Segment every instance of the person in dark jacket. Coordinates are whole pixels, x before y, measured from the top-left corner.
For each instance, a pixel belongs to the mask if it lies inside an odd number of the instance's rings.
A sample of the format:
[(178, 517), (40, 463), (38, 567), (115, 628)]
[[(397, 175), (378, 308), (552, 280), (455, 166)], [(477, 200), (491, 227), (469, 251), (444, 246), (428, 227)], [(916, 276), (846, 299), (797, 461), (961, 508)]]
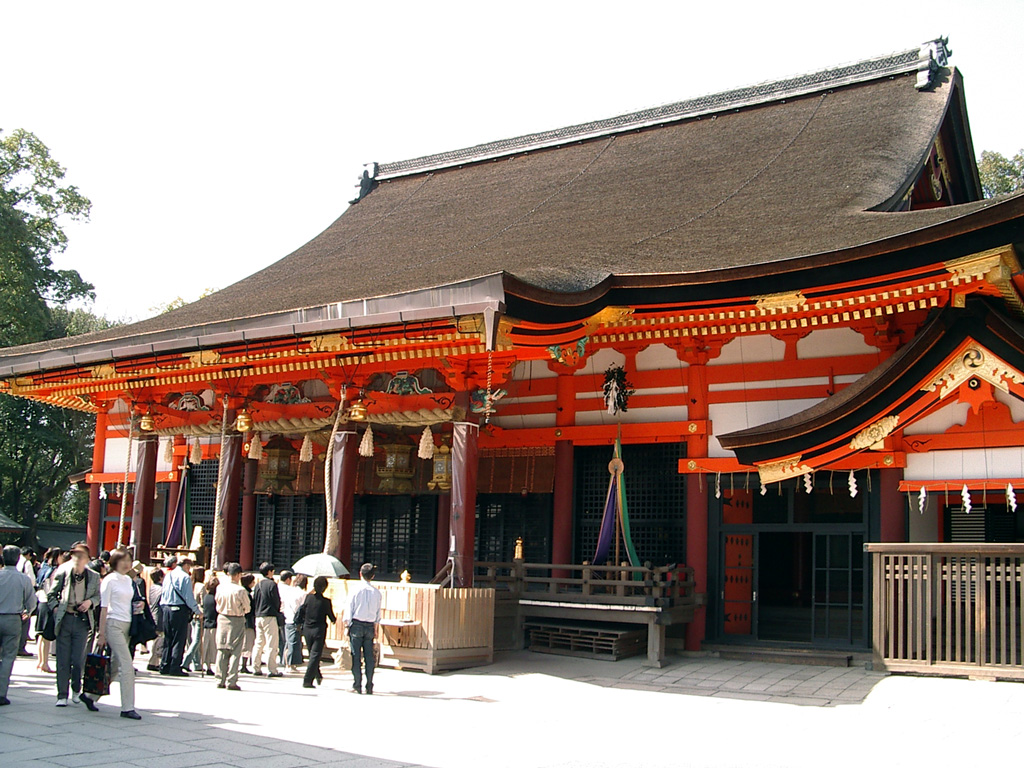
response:
[(213, 667), (217, 662), (217, 644), (216, 639), (218, 616), (215, 596), (220, 582), (216, 573), (211, 571), (204, 585), (202, 604), (203, 609), (200, 660), (205, 675), (215, 676)]
[(252, 671), (248, 667), (255, 642), (255, 607), (253, 601), (253, 587), (256, 579), (252, 573), (242, 574), (240, 582), (248, 594), (250, 607), (245, 616), (245, 630), (243, 642), (242, 657), (240, 672), (248, 674)]
[(275, 567), (272, 563), (265, 562), (260, 565), (259, 571), (263, 577), (253, 588), (253, 601), (256, 619), (256, 639), (252, 654), (253, 672), (254, 676), (262, 676), (263, 651), (268, 652), (268, 677), (282, 677), (282, 673), (278, 671), (279, 639), (280, 628), (284, 625), (278, 583), (273, 579)]
[[(80, 541), (71, 546), (72, 560), (57, 569), (47, 596), (48, 610), (53, 614), (56, 646), (57, 688), (57, 707), (67, 707), (70, 686), (73, 702), (79, 703), (82, 689), (82, 675), (89, 646), (88, 642), (90, 634), (96, 631), (96, 621), (93, 609), (100, 604), (100, 576), (87, 566), (90, 554), (87, 544)], [(90, 710), (96, 710), (87, 696), (83, 701)]]
[(313, 582), (313, 592), (307, 595), (298, 613), (298, 617), (302, 619), (302, 632), (309, 651), (309, 657), (303, 683), (303, 688), (314, 688), (314, 680), (322, 684), (320, 665), (326, 640), (327, 622), (337, 623), (331, 600), (323, 594), (329, 582), (325, 576), (317, 576)]

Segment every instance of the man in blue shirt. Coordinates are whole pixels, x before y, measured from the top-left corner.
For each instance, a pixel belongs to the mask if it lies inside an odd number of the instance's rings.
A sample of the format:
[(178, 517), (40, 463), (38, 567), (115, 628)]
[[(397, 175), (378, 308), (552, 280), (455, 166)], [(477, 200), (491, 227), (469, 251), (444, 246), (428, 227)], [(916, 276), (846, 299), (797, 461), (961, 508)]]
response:
[(17, 546), (9, 545), (3, 548), (2, 555), (3, 566), (0, 570), (0, 706), (10, 704), (7, 695), (14, 659), (18, 652), (22, 630), (22, 624), (36, 607), (37, 600), (32, 579), (17, 569), (21, 553)]
[(178, 557), (172, 555), (164, 559), (165, 573), (160, 603), (164, 636), (164, 643), (159, 674), (173, 676), (189, 676), (182, 668), (183, 657), (189, 638), (189, 629), (192, 616), (201, 612), (193, 592), (194, 586), (190, 575), (191, 561), (185, 560), (179, 565)]

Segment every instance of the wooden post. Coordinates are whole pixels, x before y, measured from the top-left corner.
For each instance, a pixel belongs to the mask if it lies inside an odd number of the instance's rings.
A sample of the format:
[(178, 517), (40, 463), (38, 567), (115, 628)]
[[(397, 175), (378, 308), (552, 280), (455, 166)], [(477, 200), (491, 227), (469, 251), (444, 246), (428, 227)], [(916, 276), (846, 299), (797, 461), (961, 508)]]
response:
[(256, 502), (255, 489), (258, 476), (259, 460), (247, 458), (244, 462), (242, 492), (241, 531), (241, 538), (239, 556), (239, 562), (243, 569), (250, 570), (254, 567), (256, 516)]
[[(86, 539), (91, 552), (94, 557), (98, 556), (102, 542), (103, 515), (105, 504), (105, 500), (100, 498), (100, 491), (101, 483), (90, 483), (89, 504)], [(92, 466), (92, 472), (98, 474), (104, 472), (106, 434), (109, 418), (106, 410), (102, 410), (97, 414), (96, 419)]]
[(435, 573), (439, 573), (445, 566), (448, 560), (450, 543), (450, 529), (451, 497), (449, 493), (443, 493), (438, 496), (436, 536), (435, 569)]
[[(573, 562), (573, 543), (574, 449), (572, 441), (556, 439), (554, 449), (553, 517), (552, 536), (552, 563), (565, 564)], [(575, 387), (572, 371), (567, 372), (560, 370), (556, 380), (556, 405), (555, 420), (556, 428), (573, 426), (576, 420)], [(563, 577), (567, 575), (562, 571), (557, 571), (552, 576)]]
[[(238, 460), (228, 462), (227, 477), (222, 479), (227, 485), (224, 501), (224, 539), (218, 562), (222, 564), (236, 560), (238, 556), (239, 502), (242, 480), (243, 462), (241, 458), (242, 435), (230, 429), (225, 436), (225, 444), (219, 447)], [(234, 411), (229, 411), (231, 420), (234, 421)]]
[(656, 619), (652, 617), (648, 623), (648, 644), (647, 659), (642, 662), (643, 666), (648, 667), (661, 668), (665, 666), (666, 630), (664, 625), (657, 623)]
[(135, 557), (144, 562), (149, 562), (152, 543), (154, 501), (156, 486), (156, 471), (159, 440), (155, 434), (144, 434), (138, 441), (136, 469), (136, 476), (131, 524), (134, 535)]
[[(686, 526), (687, 565), (693, 569), (696, 593), (707, 593), (708, 529), (708, 487), (696, 476), (687, 476), (686, 481)], [(691, 363), (688, 369), (688, 420), (706, 420), (708, 416), (708, 386), (706, 362), (706, 353)], [(706, 610), (697, 609), (691, 622), (686, 625), (686, 650), (699, 651), (706, 634)], [(686, 436), (688, 458), (701, 458), (707, 456), (708, 438), (706, 434)]]
[[(478, 427), (471, 423), (456, 423), (454, 427), (453, 448), (451, 510), (451, 535), (455, 540), (455, 571), (453, 584), (458, 587), (472, 587), (475, 556), (475, 532), (478, 459)], [(463, 393), (466, 406), (469, 400), (468, 393)]]

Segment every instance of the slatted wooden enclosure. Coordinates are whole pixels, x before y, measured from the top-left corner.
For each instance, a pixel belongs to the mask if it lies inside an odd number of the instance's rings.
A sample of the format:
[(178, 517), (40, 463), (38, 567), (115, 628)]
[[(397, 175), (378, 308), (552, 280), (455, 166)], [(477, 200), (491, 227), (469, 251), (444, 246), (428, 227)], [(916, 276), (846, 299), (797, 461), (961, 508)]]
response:
[(876, 666), (892, 671), (1024, 680), (1024, 544), (865, 544), (872, 557), (873, 591), (873, 648)]
[[(489, 664), (493, 661), (494, 590), (487, 588), (452, 589), (430, 584), (386, 582), (375, 582), (383, 597), (382, 620), (378, 637), (381, 648), (381, 665), (398, 668), (422, 670), (429, 673)], [(341, 619), (350, 587), (357, 583), (353, 580), (330, 579), (327, 594), (332, 600), (339, 622), (328, 630), (328, 645), (339, 648), (344, 641)]]

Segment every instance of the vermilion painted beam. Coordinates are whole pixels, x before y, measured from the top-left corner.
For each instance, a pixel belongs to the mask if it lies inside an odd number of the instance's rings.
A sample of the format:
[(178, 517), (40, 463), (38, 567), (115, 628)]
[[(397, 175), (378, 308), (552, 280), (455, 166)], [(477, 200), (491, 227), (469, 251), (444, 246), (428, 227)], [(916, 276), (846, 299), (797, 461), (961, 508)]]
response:
[[(557, 440), (571, 440), (574, 445), (601, 445), (612, 444), (617, 436), (618, 424), (512, 429), (493, 428), (489, 431), (481, 430), (479, 443), (481, 448), (495, 448), (521, 446), (550, 446)], [(707, 421), (688, 421), (684, 422), (665, 422), (621, 425), (622, 443), (657, 442), (678, 442), (681, 438), (694, 434), (707, 434), (708, 425)]]

